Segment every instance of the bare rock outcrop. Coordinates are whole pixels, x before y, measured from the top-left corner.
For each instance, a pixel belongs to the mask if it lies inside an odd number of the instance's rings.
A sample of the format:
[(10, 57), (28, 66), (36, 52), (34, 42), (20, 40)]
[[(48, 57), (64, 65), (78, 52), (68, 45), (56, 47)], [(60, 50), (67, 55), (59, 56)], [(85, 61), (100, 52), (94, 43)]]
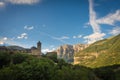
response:
[(69, 45), (65, 44), (67, 45), (60, 46), (57, 50), (57, 58), (59, 59), (63, 59), (67, 62), (69, 63), (74, 62), (74, 54), (80, 51), (81, 50), (85, 49), (85, 48), (89, 46), (84, 44), (83, 44)]

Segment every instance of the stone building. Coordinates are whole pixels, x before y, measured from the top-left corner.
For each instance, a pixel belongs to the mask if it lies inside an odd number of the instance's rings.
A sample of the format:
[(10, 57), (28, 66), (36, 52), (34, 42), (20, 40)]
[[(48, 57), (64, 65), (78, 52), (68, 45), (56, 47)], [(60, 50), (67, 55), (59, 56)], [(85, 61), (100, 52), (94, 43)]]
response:
[(0, 46), (0, 52), (6, 52), (19, 53), (25, 53), (35, 56), (40, 56), (42, 54), (41, 51), (41, 44), (40, 40), (37, 44), (37, 47), (33, 47), (29, 49), (28, 48), (24, 48), (19, 46)]
[(37, 47), (32, 47), (31, 50), (31, 54), (35, 56), (40, 56), (41, 54), (41, 44), (40, 40), (37, 44)]

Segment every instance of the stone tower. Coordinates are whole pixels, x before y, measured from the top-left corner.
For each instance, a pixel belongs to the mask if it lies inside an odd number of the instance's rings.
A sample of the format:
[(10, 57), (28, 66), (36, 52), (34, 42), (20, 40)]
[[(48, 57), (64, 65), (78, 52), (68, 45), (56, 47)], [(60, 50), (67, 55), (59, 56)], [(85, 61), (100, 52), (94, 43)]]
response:
[(40, 55), (41, 53), (41, 43), (40, 40), (37, 44), (37, 50), (40, 51)]
[(37, 44), (37, 49), (36, 47), (32, 47), (31, 50), (32, 55), (36, 56), (40, 56), (41, 54), (41, 43), (40, 40)]

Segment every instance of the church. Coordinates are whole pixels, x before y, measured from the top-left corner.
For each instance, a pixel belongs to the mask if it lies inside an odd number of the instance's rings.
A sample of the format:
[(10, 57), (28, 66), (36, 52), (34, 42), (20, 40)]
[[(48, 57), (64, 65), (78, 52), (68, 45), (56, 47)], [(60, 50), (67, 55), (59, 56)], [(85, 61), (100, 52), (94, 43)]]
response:
[(41, 51), (41, 43), (40, 40), (37, 44), (37, 47), (32, 47), (31, 50), (31, 55), (36, 56), (40, 56), (42, 54)]
[(34, 56), (41, 56), (42, 55), (41, 48), (41, 42), (39, 41), (38, 40), (37, 47), (32, 47), (29, 49), (24, 48), (19, 46), (0, 46), (0, 51), (3, 52), (9, 52), (12, 53), (10, 52), (15, 53), (27, 53)]

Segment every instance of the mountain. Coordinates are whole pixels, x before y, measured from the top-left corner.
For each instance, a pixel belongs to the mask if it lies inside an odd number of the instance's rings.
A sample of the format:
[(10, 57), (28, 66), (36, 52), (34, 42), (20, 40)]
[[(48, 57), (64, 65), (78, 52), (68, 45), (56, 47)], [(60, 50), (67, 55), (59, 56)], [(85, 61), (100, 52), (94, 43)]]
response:
[(96, 42), (90, 45), (90, 46), (83, 50), (78, 52), (79, 53), (75, 53), (74, 62), (74, 64), (78, 64), (90, 67), (94, 67), (107, 66), (115, 64), (120, 64), (120, 34), (116, 36), (115, 36), (102, 40)]
[(60, 46), (57, 50), (57, 57), (60, 59), (64, 59), (65, 61), (70, 63), (74, 61), (74, 53), (79, 52), (79, 51), (84, 49), (88, 47), (88, 45), (83, 44), (69, 45), (68, 44)]
[(76, 53), (88, 47), (90, 45), (86, 44), (75, 44), (74, 46), (73, 44), (74, 53)]
[(13, 50), (25, 50), (25, 48), (18, 46), (7, 46), (8, 49)]
[(58, 59), (63, 59), (67, 62), (73, 62), (73, 57), (74, 53), (73, 46), (71, 45), (62, 45), (64, 46), (60, 46), (57, 50), (57, 55)]
[(3, 46), (7, 48), (7, 49), (14, 50), (25, 50), (25, 48), (15, 45), (11, 45), (7, 43), (2, 43), (4, 44), (0, 44), (1, 48)]

